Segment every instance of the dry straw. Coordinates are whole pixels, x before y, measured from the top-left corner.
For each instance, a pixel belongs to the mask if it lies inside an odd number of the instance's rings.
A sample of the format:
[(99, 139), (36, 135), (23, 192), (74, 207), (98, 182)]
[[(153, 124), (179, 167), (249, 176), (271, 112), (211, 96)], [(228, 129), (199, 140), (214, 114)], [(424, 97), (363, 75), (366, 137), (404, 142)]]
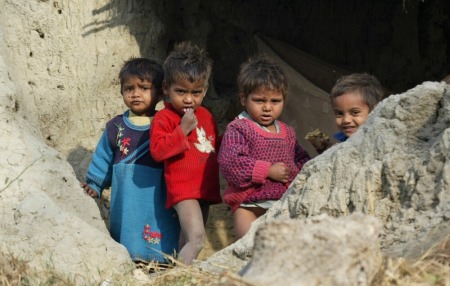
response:
[[(374, 280), (371, 286), (404, 285), (420, 286), (425, 285), (450, 286), (450, 233), (440, 242), (432, 247), (418, 259), (414, 261), (409, 261), (403, 258), (392, 258), (384, 257), (384, 263), (380, 272)], [(231, 271), (226, 271), (221, 274), (206, 272), (194, 266), (188, 266), (172, 258), (171, 262), (166, 265), (156, 264), (148, 264), (140, 269), (149, 274), (151, 282), (146, 285), (165, 286), (184, 285), (215, 286), (255, 286)], [(21, 285), (56, 285), (73, 286), (77, 284), (73, 278), (69, 278), (57, 273), (50, 265), (48, 270), (36, 272), (30, 269), (25, 262), (10, 254), (0, 253), (0, 286)], [(124, 285), (137, 286), (142, 284), (133, 279), (131, 273), (129, 277), (115, 277), (111, 280), (113, 285)]]
[(435, 245), (423, 254), (420, 258), (415, 261), (409, 261), (403, 258), (385, 258), (385, 263), (383, 271), (374, 282), (372, 285), (424, 285), (429, 285), (450, 286), (450, 233), (439, 243)]

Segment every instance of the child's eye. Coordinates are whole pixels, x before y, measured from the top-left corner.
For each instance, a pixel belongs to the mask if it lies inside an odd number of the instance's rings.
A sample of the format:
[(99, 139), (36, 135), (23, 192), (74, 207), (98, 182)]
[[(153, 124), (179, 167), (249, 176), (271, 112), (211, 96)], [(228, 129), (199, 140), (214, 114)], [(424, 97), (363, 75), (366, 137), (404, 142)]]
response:
[(336, 118), (341, 118), (343, 116), (342, 112), (335, 111), (334, 113)]
[(352, 111), (349, 113), (353, 116), (357, 116), (360, 112), (361, 111)]
[(185, 90), (177, 89), (174, 91), (178, 94), (184, 95), (186, 92)]
[(193, 93), (192, 94), (195, 96), (201, 95), (203, 92), (203, 90), (195, 90), (191, 92)]

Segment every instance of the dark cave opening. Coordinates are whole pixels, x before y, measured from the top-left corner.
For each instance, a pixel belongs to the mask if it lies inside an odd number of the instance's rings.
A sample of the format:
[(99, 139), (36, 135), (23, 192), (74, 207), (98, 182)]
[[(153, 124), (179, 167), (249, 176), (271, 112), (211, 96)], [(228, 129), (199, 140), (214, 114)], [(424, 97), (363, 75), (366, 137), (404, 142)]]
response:
[(286, 43), (333, 65), (352, 72), (367, 72), (376, 76), (387, 89), (394, 93), (401, 93), (425, 81), (439, 81), (450, 73), (450, 19), (450, 0), (376, 0), (364, 1), (350, 0), (334, 1), (330, 0), (316, 1), (281, 0), (275, 1), (251, 0), (207, 1), (203, 0), (185, 1), (168, 0), (151, 2), (143, 0), (134, 0), (131, 4), (126, 1), (114, 0), (108, 8), (116, 11), (117, 16), (115, 25), (126, 25), (138, 42), (143, 56), (153, 56), (156, 49), (154, 43), (149, 44), (149, 36), (145, 27), (152, 23), (148, 16), (151, 10), (156, 13), (165, 27), (156, 44), (166, 45), (166, 52), (171, 50), (175, 42), (189, 40), (205, 48), (214, 61), (214, 83), (217, 93), (222, 97), (234, 96), (236, 75), (240, 64), (255, 52), (256, 45), (253, 36), (256, 32)]

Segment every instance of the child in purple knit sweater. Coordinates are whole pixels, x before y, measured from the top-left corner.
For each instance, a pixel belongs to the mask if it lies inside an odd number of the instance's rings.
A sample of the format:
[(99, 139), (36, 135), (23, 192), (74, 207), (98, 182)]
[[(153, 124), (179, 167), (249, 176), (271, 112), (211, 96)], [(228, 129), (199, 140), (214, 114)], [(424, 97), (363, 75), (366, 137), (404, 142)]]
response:
[(224, 201), (231, 207), (235, 232), (238, 239), (246, 234), (252, 222), (265, 213), (285, 192), (287, 188), (304, 165), (310, 158), (307, 152), (300, 147), (293, 129), (277, 119), (282, 113), (287, 93), (287, 78), (280, 66), (263, 56), (251, 59), (242, 64), (238, 78), (239, 95), (241, 104), (246, 110), (228, 125), (223, 137), (218, 157), (220, 169), (228, 185), (224, 195)]

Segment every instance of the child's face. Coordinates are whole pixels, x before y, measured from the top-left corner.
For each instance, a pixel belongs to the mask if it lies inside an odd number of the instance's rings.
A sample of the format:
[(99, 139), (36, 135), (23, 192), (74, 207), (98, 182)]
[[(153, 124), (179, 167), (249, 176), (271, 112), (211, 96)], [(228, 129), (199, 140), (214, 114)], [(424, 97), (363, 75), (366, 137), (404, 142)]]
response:
[(285, 101), (281, 92), (278, 91), (268, 90), (264, 88), (250, 94), (245, 98), (242, 94), (240, 97), (241, 104), (245, 107), (247, 112), (253, 120), (262, 126), (269, 128), (269, 130), (273, 131), (276, 129), (273, 125), (274, 121), (281, 115), (284, 105)]
[(343, 132), (348, 138), (355, 133), (358, 129), (358, 128), (364, 124), (369, 113), (370, 112), (369, 107), (365, 102), (361, 94), (357, 91), (343, 94), (337, 97), (332, 99), (332, 104), (335, 115), (336, 124), (339, 130)]
[(122, 94), (125, 105), (134, 113), (139, 116), (152, 116), (155, 111), (155, 107), (159, 99), (159, 93), (154, 85), (150, 81), (146, 80), (142, 80), (136, 76), (132, 76), (125, 79), (122, 86)]
[(201, 105), (204, 98), (206, 94), (207, 88), (207, 81), (199, 81), (192, 83), (185, 79), (181, 79), (176, 81), (174, 81), (169, 87), (164, 80), (163, 83), (163, 88), (164, 94), (170, 98), (170, 101), (173, 107), (179, 114), (183, 115), (188, 109), (192, 109), (195, 111)]

